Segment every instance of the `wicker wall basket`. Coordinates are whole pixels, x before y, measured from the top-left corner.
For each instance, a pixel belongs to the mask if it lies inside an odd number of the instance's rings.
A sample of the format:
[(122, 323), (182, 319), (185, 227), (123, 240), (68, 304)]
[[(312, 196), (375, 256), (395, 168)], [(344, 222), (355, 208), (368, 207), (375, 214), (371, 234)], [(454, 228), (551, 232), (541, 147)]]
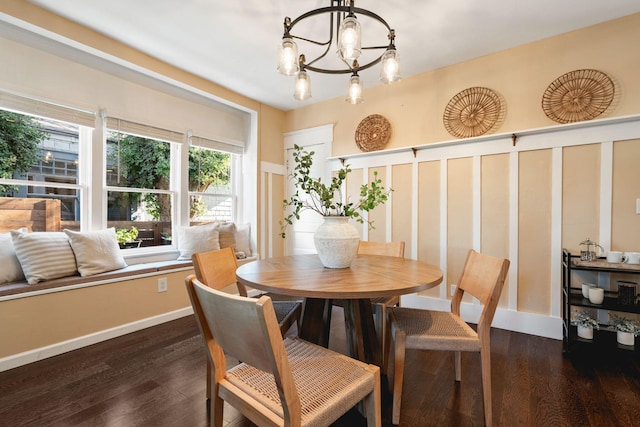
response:
[(580, 69), (564, 74), (552, 82), (545, 91), (542, 98), (542, 109), (551, 120), (563, 124), (593, 119), (605, 112), (612, 102), (615, 94), (615, 86), (611, 78), (605, 73), (591, 69)]
[(355, 142), (362, 151), (368, 152), (382, 149), (389, 141), (391, 134), (391, 125), (389, 121), (381, 115), (375, 114), (366, 117), (361, 121), (357, 127), (355, 134)]
[(478, 136), (482, 135), (492, 130), (497, 129), (504, 119), (504, 104), (500, 96), (494, 91), (488, 88), (482, 87), (471, 87), (460, 92), (453, 97), (446, 106), (443, 117), (443, 123), (448, 132), (455, 137), (464, 138)]

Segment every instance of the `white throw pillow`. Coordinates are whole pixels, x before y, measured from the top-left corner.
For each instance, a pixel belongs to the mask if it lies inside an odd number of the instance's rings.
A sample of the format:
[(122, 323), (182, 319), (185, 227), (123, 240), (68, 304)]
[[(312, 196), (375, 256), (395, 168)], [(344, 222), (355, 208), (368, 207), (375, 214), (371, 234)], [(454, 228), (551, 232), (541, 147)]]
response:
[(46, 280), (74, 275), (77, 271), (75, 257), (66, 234), (62, 232), (35, 232), (29, 233), (13, 230), (11, 234), (16, 254), (28, 283), (33, 285)]
[(243, 252), (246, 257), (252, 257), (250, 242), (250, 223), (246, 223), (244, 224), (239, 224), (236, 226), (235, 241), (236, 242), (235, 249), (236, 252)]
[[(12, 240), (11, 234), (8, 232), (0, 235), (0, 283), (6, 283), (20, 281), (25, 279), (20, 263), (16, 255)], [(17, 231), (27, 232), (27, 228), (22, 228)]]
[(64, 230), (70, 241), (71, 246), (76, 258), (77, 268), (81, 276), (88, 276), (118, 269), (128, 267), (121, 253), (116, 239), (115, 228), (112, 227), (104, 230), (87, 232), (78, 232), (70, 230)]
[(180, 252), (178, 260), (191, 260), (192, 254), (197, 253), (206, 252), (220, 249), (219, 238), (218, 223), (211, 223), (202, 225), (190, 227), (180, 227), (178, 231), (178, 248)]

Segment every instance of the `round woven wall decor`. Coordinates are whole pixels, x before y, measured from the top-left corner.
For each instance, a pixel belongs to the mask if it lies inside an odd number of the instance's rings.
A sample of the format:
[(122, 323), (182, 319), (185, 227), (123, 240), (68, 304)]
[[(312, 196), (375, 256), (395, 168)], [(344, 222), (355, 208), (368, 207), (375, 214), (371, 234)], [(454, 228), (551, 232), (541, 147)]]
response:
[(355, 142), (361, 150), (366, 152), (378, 150), (384, 147), (389, 141), (391, 134), (391, 123), (382, 115), (375, 114), (365, 117), (359, 124), (355, 132)]
[(611, 78), (605, 73), (591, 69), (580, 69), (564, 74), (552, 82), (545, 91), (542, 98), (542, 107), (547, 117), (559, 123), (568, 123), (592, 119), (600, 115), (610, 106), (615, 94), (615, 86)]
[(450, 134), (456, 137), (462, 138), (478, 136), (484, 134), (496, 126), (503, 115), (503, 104), (500, 96), (494, 91), (488, 88), (482, 87), (471, 87), (460, 92), (453, 97), (446, 106), (443, 117), (444, 126)]

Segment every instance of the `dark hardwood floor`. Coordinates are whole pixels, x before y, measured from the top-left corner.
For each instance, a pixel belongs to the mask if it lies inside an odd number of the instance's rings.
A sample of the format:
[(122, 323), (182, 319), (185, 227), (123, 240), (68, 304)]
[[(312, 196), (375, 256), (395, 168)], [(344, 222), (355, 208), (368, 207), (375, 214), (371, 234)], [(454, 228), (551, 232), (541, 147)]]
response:
[[(194, 318), (190, 316), (32, 364), (0, 373), (0, 426), (207, 426), (208, 422), (205, 403), (205, 355)], [(585, 357), (563, 357), (561, 341), (494, 329), (492, 333), (493, 403), (494, 425), (504, 426), (640, 426), (640, 363), (637, 356), (617, 357), (596, 354)], [(483, 426), (482, 397), (478, 354), (463, 354), (462, 383), (454, 382), (453, 359), (451, 353), (409, 351), (401, 417), (401, 426)], [(341, 308), (334, 308), (331, 348), (344, 352), (344, 333)], [(365, 426), (366, 422), (357, 411), (352, 411), (336, 422), (336, 426)], [(228, 405), (225, 409), (226, 426), (250, 426), (248, 422)], [(390, 395), (383, 393), (383, 426), (390, 426)]]

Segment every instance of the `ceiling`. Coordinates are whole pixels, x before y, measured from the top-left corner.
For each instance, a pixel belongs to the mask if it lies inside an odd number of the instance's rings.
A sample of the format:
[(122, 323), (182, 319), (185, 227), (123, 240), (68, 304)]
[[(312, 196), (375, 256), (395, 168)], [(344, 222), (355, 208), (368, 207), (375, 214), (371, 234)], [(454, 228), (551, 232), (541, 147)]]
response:
[[(329, 75), (310, 73), (312, 99), (302, 102), (293, 99), (293, 78), (277, 73), (277, 46), (282, 36), (284, 16), (295, 18), (311, 9), (328, 6), (330, 0), (238, 0), (29, 0), (33, 3), (175, 66), (268, 105), (285, 110), (336, 97), (346, 97), (348, 75)], [(381, 15), (396, 32), (396, 45), (400, 56), (402, 76), (407, 77), (530, 42), (631, 14), (640, 12), (640, 0), (526, 0), (397, 0), (375, 1), (359, 0), (355, 5)], [(374, 36), (373, 45), (386, 44), (386, 33), (379, 24), (362, 19), (363, 46)], [(378, 85), (379, 67), (373, 67), (360, 73), (365, 89), (364, 95), (366, 103), (366, 88)], [(312, 21), (306, 28), (319, 39), (327, 39), (328, 23)], [(299, 41), (299, 53), (306, 53)]]

